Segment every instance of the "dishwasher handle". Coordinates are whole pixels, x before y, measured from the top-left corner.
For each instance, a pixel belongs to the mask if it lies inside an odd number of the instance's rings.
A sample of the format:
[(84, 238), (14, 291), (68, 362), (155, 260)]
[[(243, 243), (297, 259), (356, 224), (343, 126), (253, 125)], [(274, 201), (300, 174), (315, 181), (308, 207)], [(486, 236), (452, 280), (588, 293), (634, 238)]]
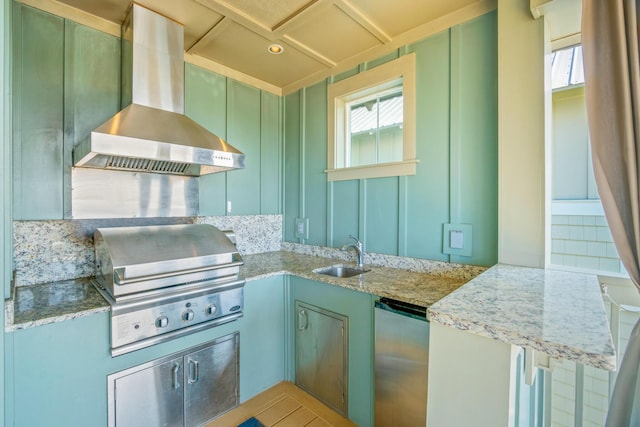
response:
[(417, 305), (384, 297), (375, 302), (375, 308), (395, 313), (401, 315), (429, 322), (428, 321), (427, 316), (427, 308)]

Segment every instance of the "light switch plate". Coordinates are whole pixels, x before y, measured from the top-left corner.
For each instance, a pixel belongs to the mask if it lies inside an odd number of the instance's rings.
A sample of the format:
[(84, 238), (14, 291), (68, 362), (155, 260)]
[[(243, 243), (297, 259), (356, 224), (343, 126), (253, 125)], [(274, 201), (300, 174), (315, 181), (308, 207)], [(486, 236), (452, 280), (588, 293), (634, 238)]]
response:
[(472, 224), (444, 224), (443, 231), (443, 253), (453, 255), (470, 257), (472, 254)]
[(301, 239), (308, 239), (309, 237), (309, 219), (307, 218), (296, 218), (295, 221), (295, 237)]

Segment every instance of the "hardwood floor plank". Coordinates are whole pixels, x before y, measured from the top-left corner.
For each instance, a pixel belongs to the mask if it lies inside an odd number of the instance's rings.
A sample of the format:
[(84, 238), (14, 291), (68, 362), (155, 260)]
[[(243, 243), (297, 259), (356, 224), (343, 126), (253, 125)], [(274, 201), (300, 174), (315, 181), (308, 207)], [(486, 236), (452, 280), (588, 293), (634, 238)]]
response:
[(305, 426), (313, 420), (318, 418), (317, 415), (312, 412), (306, 408), (301, 406), (297, 410), (275, 424), (274, 427), (298, 427)]
[(331, 425), (321, 418), (316, 418), (313, 420), (308, 424), (304, 427), (331, 427)]
[[(251, 417), (255, 417), (268, 427), (274, 426), (279, 427), (293, 426), (298, 427), (306, 426), (313, 427), (358, 427), (354, 423), (337, 413), (309, 394), (289, 382), (282, 382), (245, 402), (236, 408), (208, 423), (203, 427), (235, 427)], [(288, 417), (301, 424), (284, 424)], [(304, 414), (312, 414), (312, 418), (307, 418)]]
[(255, 415), (256, 418), (266, 426), (270, 427), (274, 425), (303, 406), (298, 401), (287, 395), (285, 398), (279, 401), (272, 406)]

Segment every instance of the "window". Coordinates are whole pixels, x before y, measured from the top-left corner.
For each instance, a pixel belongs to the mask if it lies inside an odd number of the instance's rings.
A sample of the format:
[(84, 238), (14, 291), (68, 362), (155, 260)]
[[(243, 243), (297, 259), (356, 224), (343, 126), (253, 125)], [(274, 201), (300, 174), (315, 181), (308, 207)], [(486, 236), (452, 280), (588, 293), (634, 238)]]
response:
[(616, 250), (602, 207), (596, 187), (591, 157), (584, 90), (584, 77), (581, 45), (553, 51), (551, 69), (553, 134), (551, 156), (551, 242), (548, 257), (548, 264), (553, 267), (621, 277), (627, 276)]
[(349, 130), (345, 144), (345, 167), (370, 165), (382, 163), (402, 161), (403, 119), (403, 99), (401, 82), (389, 90), (385, 91), (350, 102), (347, 106), (348, 115), (346, 118)]
[(415, 174), (415, 83), (415, 55), (410, 54), (329, 86), (328, 91), (329, 142), (328, 153), (328, 181), (390, 176), (411, 175)]

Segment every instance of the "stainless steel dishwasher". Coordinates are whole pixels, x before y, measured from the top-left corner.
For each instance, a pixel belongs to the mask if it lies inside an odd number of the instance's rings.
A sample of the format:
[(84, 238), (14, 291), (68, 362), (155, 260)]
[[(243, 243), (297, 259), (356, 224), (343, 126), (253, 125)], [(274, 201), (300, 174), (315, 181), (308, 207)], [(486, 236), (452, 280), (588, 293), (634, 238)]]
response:
[(426, 426), (428, 365), (429, 341), (429, 323), (426, 317), (426, 308), (382, 297), (375, 305), (375, 427), (383, 427)]

